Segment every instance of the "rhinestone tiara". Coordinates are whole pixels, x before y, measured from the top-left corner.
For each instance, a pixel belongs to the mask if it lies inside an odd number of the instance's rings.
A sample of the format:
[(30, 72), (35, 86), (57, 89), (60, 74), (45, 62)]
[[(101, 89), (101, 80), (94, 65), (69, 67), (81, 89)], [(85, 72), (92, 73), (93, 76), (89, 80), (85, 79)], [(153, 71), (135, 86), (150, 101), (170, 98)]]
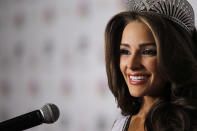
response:
[(132, 12), (149, 12), (158, 14), (178, 24), (191, 34), (195, 28), (195, 20), (194, 11), (192, 7), (188, 1), (186, 0), (128, 0), (127, 3), (127, 9)]

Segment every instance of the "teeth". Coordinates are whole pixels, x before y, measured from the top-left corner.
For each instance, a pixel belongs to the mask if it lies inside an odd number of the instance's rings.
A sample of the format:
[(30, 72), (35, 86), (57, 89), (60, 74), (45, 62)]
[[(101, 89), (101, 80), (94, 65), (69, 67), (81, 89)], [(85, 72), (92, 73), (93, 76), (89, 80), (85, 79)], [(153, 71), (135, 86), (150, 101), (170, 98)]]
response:
[(147, 78), (147, 76), (130, 76), (130, 79), (133, 81), (138, 81), (143, 80)]

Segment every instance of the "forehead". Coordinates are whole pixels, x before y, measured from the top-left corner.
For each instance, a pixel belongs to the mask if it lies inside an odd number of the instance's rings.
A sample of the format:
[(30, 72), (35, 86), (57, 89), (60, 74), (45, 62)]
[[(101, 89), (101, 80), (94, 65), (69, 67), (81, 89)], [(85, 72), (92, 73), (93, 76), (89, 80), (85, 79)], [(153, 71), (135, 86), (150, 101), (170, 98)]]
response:
[(153, 43), (155, 42), (154, 37), (150, 29), (147, 25), (142, 22), (138, 21), (134, 21), (129, 23), (128, 23), (124, 29), (122, 35), (121, 43), (129, 44), (133, 44), (148, 43)]

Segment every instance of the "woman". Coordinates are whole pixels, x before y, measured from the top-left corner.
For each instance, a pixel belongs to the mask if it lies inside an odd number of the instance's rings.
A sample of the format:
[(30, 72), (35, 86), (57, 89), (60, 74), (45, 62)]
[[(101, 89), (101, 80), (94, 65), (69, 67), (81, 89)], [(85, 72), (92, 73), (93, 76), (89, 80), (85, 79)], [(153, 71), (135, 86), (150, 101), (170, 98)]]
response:
[(109, 87), (116, 99), (118, 106), (121, 110), (123, 116), (116, 120), (112, 129), (112, 131), (181, 131), (197, 131), (197, 47), (197, 32), (194, 25), (194, 14), (191, 5), (185, 0), (180, 1), (180, 0), (130, 0), (128, 4), (129, 11), (119, 13), (110, 20), (106, 28), (105, 35), (105, 49), (106, 67)]

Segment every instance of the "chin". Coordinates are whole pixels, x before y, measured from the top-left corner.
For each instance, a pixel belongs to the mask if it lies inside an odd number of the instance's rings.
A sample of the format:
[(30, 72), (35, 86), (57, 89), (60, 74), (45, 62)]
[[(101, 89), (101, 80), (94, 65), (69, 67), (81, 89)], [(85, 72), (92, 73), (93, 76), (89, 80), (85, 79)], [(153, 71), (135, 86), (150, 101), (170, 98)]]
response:
[(144, 93), (139, 92), (129, 91), (131, 96), (136, 97), (143, 97), (144, 95)]
[(131, 87), (127, 87), (129, 88), (129, 92), (131, 96), (136, 97), (142, 97), (146, 95), (146, 91), (145, 93), (146, 90), (145, 89), (146, 85), (145, 87), (143, 86), (139, 87), (141, 86), (136, 87), (134, 86), (129, 86)]
[(140, 98), (144, 96), (142, 95), (138, 95), (136, 94), (132, 95), (134, 94), (129, 94), (133, 97)]

